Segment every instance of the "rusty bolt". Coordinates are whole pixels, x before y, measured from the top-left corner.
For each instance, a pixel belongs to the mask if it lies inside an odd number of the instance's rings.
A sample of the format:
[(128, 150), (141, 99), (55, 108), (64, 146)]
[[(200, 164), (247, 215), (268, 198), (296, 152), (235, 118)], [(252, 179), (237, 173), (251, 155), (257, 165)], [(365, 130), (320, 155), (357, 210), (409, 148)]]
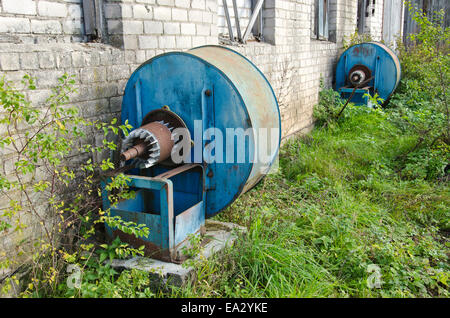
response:
[(205, 92), (206, 96), (211, 96), (211, 90), (209, 89), (208, 88)]

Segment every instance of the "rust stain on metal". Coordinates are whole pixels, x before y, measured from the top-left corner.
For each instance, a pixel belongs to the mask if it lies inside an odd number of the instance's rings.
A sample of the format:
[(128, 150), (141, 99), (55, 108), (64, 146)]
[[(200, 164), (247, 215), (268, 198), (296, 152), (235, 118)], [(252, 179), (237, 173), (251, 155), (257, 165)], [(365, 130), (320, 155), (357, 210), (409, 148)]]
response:
[(169, 250), (164, 250), (160, 249), (157, 245), (143, 240), (138, 238), (133, 235), (125, 233), (117, 229), (113, 231), (113, 237), (119, 237), (121, 241), (130, 244), (134, 248), (139, 248), (140, 246), (144, 246), (144, 256), (153, 258), (164, 261), (170, 262), (171, 260)]
[(355, 56), (357, 56), (361, 54), (366, 57), (372, 55), (372, 51), (371, 49), (366, 47), (362, 47), (358, 45), (357, 45), (353, 48), (352, 53), (352, 55)]
[(201, 168), (201, 165), (192, 163), (188, 163), (190, 164), (185, 164), (181, 166), (163, 173), (159, 175), (155, 176), (155, 178), (167, 179), (175, 175), (190, 169), (197, 167)]

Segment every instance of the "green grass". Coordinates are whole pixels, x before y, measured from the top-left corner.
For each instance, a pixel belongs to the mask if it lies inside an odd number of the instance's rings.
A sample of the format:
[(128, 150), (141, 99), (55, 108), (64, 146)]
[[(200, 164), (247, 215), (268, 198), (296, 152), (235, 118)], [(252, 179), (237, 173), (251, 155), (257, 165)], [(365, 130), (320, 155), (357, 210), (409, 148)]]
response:
[[(447, 280), (449, 276), (448, 252), (449, 242), (448, 233), (450, 197), (448, 184), (441, 180), (406, 179), (400, 177), (398, 156), (413, 145), (418, 137), (401, 133), (387, 118), (385, 113), (360, 107), (349, 107), (341, 121), (324, 129), (316, 129), (309, 135), (288, 142), (281, 148), (279, 172), (268, 176), (256, 187), (242, 196), (229, 208), (215, 218), (240, 224), (248, 227), (248, 234), (240, 238), (236, 244), (223, 255), (197, 264), (198, 280), (186, 287), (173, 290), (170, 296), (187, 297), (434, 297), (446, 297), (450, 295)], [(367, 271), (370, 264), (378, 265), (382, 282), (381, 288), (368, 288), (367, 279), (375, 274)]]

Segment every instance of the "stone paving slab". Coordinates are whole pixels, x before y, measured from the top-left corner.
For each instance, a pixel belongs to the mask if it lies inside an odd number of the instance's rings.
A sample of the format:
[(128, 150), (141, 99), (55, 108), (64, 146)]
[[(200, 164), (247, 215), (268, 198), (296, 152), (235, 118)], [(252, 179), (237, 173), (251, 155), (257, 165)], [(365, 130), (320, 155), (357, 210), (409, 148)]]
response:
[[(118, 270), (124, 270), (139, 269), (150, 273), (151, 281), (152, 286), (162, 288), (173, 286), (180, 287), (184, 285), (195, 278), (194, 268), (186, 264), (190, 263), (177, 264), (140, 256), (138, 256), (125, 260), (113, 259), (111, 266)], [(204, 237), (208, 241), (202, 248), (200, 254), (194, 259), (207, 259), (229, 247), (233, 244), (239, 233), (246, 233), (246, 228), (235, 224), (210, 220), (206, 220), (206, 232)]]

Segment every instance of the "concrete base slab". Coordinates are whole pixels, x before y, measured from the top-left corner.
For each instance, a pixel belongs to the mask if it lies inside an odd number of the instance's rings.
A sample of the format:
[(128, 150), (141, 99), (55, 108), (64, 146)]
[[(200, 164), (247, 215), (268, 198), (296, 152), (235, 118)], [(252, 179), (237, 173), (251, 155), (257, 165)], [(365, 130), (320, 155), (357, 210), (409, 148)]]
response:
[[(145, 271), (150, 274), (152, 286), (160, 288), (165, 288), (169, 286), (175, 286), (180, 287), (184, 285), (189, 281), (195, 278), (194, 267), (187, 265), (190, 263), (187, 261), (182, 264), (171, 263), (145, 257), (138, 256), (125, 260), (114, 259), (110, 265), (117, 270), (126, 270), (137, 269)], [(206, 259), (232, 245), (240, 233), (246, 233), (246, 228), (235, 224), (210, 220), (207, 220), (205, 225), (206, 229), (206, 233), (203, 237), (203, 241), (200, 245), (202, 246), (199, 254), (193, 260)]]

